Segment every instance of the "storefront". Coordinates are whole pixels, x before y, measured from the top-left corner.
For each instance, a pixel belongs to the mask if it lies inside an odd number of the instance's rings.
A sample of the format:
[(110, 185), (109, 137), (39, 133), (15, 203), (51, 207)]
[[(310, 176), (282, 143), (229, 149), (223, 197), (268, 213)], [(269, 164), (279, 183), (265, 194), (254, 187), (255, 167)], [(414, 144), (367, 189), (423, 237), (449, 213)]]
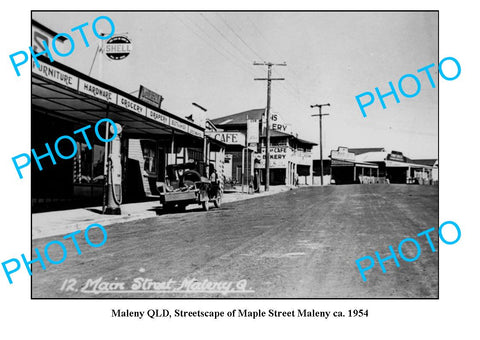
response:
[(60, 135), (72, 135), (77, 143), (77, 154), (70, 159), (59, 162), (54, 166), (48, 166), (48, 158), (43, 159), (44, 171), (39, 171), (37, 167), (32, 167), (32, 210), (37, 211), (76, 207), (101, 205), (104, 196), (105, 160), (105, 144), (94, 137), (92, 128), (86, 131), (92, 144), (88, 146), (81, 134), (74, 135), (73, 132), (87, 125), (95, 126), (96, 122), (103, 118), (108, 118), (121, 125), (121, 169), (116, 169), (122, 173), (122, 201), (128, 202), (146, 199), (157, 195), (156, 182), (165, 180), (165, 169), (167, 165), (196, 161), (204, 161), (207, 144), (204, 138), (204, 129), (188, 120), (172, 114), (153, 105), (59, 63), (52, 63), (40, 57), (40, 68), (32, 66), (32, 147), (40, 154), (46, 152), (45, 143), (52, 145)]
[(234, 131), (207, 131), (206, 133), (208, 137), (215, 141), (222, 143), (226, 148), (224, 160), (224, 175), (225, 183), (232, 185), (240, 185), (242, 184), (247, 185), (248, 181), (253, 175), (253, 151), (245, 149), (246, 138), (244, 132)]
[[(265, 164), (266, 152), (266, 137), (263, 124), (265, 124), (264, 117), (265, 109), (255, 109), (211, 120), (223, 132), (217, 132), (217, 138), (228, 144), (226, 154), (226, 164), (231, 161), (231, 173), (226, 175), (231, 177), (233, 182), (241, 184), (242, 178), (242, 169), (244, 169), (245, 175), (249, 178), (259, 177), (261, 184), (264, 184), (266, 176)], [(275, 129), (287, 130), (289, 125), (277, 123), (280, 119), (277, 113), (272, 117), (278, 117), (270, 124), (270, 149), (269, 160), (271, 185), (294, 185), (297, 179), (299, 184), (312, 184), (312, 147), (317, 144), (299, 138), (295, 135)], [(250, 147), (247, 151), (245, 141), (247, 130), (247, 120), (255, 120), (261, 122), (258, 126), (259, 130), (259, 143), (254, 147)]]
[(375, 163), (363, 162), (356, 160), (355, 154), (351, 152), (345, 147), (340, 147), (336, 150), (332, 150), (330, 155), (331, 161), (331, 183), (338, 184), (368, 183), (376, 183), (379, 175), (379, 167)]
[(389, 153), (383, 148), (377, 148), (351, 149), (344, 147), (339, 147), (338, 150), (332, 150), (331, 153), (332, 178), (336, 184), (349, 183), (382, 182), (402, 184), (432, 184), (433, 166), (426, 163), (436, 160), (413, 160), (403, 155), (403, 153), (398, 151), (392, 151)]

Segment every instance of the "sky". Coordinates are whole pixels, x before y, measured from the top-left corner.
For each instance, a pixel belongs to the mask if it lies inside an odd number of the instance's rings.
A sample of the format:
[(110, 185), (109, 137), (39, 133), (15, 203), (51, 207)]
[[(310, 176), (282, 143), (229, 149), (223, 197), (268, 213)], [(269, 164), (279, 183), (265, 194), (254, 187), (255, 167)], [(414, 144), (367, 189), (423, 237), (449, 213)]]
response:
[[(370, 147), (385, 147), (387, 151), (396, 150), (411, 158), (438, 158), (438, 14), (434, 12), (93, 12), (34, 12), (31, 17), (57, 32), (69, 32), (72, 28), (86, 22), (90, 23), (85, 30), (90, 47), (85, 47), (78, 32), (72, 34), (76, 44), (72, 55), (56, 60), (88, 75), (99, 42), (90, 29), (94, 19), (101, 15), (108, 15), (116, 25), (116, 33), (125, 33), (133, 43), (132, 53), (123, 61), (96, 60), (90, 75), (122, 90), (137, 95), (140, 84), (164, 96), (162, 108), (174, 114), (184, 117), (197, 112), (192, 101), (207, 109), (207, 118), (214, 118), (266, 106), (266, 82), (253, 79), (266, 77), (266, 67), (253, 65), (253, 61), (281, 63), (286, 62), (287, 66), (273, 66), (273, 77), (284, 77), (285, 81), (272, 81), (272, 111), (278, 113), (302, 138), (318, 143), (319, 139), (318, 117), (311, 117), (319, 111), (309, 107), (313, 104), (331, 103), (321, 111), (330, 115), (323, 118), (323, 151), (325, 156), (340, 145), (353, 148)], [(388, 109), (382, 109), (378, 98), (366, 109), (367, 117), (363, 117), (355, 98), (359, 94), (379, 88), (381, 93), (389, 92), (389, 81), (393, 82), (399, 95), (400, 104), (391, 96), (384, 98)], [(418, 95), (412, 98), (403, 97), (398, 90), (398, 81), (404, 74), (414, 74), (421, 80), (421, 89)], [(432, 74), (437, 86), (432, 88), (425, 74), (416, 70), (433, 63)], [(415, 93), (414, 82), (410, 79), (403, 83), (406, 92)], [(109, 25), (104, 21), (99, 21), (98, 29), (109, 33)]]

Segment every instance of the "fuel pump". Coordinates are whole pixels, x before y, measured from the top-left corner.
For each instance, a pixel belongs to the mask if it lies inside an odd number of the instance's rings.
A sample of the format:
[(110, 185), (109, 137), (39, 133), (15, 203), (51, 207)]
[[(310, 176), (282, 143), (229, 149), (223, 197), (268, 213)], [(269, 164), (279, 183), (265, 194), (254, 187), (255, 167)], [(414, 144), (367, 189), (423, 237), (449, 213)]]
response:
[[(117, 136), (108, 144), (107, 150), (110, 150), (108, 157), (107, 186), (107, 206), (104, 214), (118, 215), (121, 214), (122, 192), (122, 178), (121, 155), (121, 136), (122, 128), (120, 124), (116, 124)], [(110, 131), (113, 135), (114, 131), (113, 126), (110, 126)]]

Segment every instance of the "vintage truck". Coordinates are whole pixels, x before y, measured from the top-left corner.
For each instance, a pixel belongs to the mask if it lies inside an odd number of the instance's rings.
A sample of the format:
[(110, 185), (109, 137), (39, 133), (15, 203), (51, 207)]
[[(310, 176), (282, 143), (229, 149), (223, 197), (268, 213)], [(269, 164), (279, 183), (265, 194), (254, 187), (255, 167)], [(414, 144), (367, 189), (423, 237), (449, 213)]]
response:
[(221, 204), (222, 191), (218, 181), (211, 181), (206, 177), (201, 175), (203, 167), (196, 163), (185, 163), (187, 164), (171, 165), (167, 166), (167, 177), (165, 182), (157, 182), (158, 190), (160, 194), (160, 201), (164, 210), (169, 212), (176, 209), (183, 212), (188, 204), (200, 204), (205, 211), (209, 211), (209, 203), (213, 202), (214, 206), (219, 208)]

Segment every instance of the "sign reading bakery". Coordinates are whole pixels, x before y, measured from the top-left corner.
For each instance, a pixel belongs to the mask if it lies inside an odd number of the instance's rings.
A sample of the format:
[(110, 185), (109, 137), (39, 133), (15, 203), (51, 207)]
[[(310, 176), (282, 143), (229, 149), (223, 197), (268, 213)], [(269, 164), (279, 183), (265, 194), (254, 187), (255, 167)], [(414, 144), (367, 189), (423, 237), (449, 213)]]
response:
[[(271, 147), (269, 155), (270, 160), (269, 164), (271, 168), (283, 168), (287, 166), (287, 163), (290, 158), (291, 154), (289, 147)], [(265, 168), (266, 148), (262, 147), (261, 153), (257, 154), (256, 157), (260, 162), (256, 164), (256, 168)]]

